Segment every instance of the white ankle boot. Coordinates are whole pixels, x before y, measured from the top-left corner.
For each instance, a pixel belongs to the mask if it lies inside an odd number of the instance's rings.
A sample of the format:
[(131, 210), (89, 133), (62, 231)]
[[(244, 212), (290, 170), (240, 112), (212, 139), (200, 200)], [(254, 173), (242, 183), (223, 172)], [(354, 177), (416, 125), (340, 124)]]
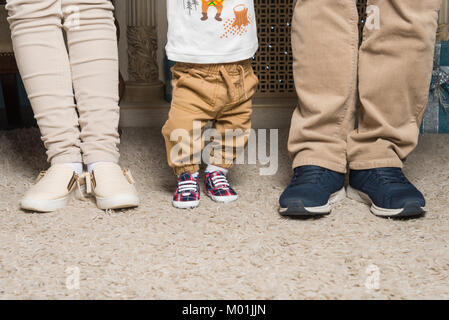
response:
[(46, 171), (41, 172), (34, 185), (29, 189), (21, 200), (20, 205), (22, 209), (39, 212), (50, 212), (55, 211), (66, 206), (72, 192), (79, 187), (79, 176), (68, 166), (64, 164), (54, 164)]
[(98, 163), (94, 168), (92, 173), (86, 173), (86, 184), (87, 192), (91, 193), (95, 196), (98, 208), (105, 210), (110, 209), (118, 209), (135, 207), (139, 205), (139, 198), (136, 190), (134, 186), (134, 181), (129, 170), (122, 170), (119, 165), (112, 163)]

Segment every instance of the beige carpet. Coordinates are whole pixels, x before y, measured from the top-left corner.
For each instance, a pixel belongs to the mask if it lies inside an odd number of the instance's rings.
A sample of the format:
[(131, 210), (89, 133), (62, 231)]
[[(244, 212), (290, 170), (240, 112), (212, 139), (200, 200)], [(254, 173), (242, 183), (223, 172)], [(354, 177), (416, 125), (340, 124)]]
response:
[[(135, 210), (107, 213), (97, 209), (92, 201), (74, 201), (64, 210), (49, 214), (31, 214), (20, 211), (17, 204), (22, 194), (33, 181), (40, 170), (46, 168), (44, 153), (37, 130), (23, 130), (0, 133), (0, 299), (68, 298), (223, 299), (250, 299), (395, 298), (449, 298), (449, 217), (448, 213), (449, 169), (449, 136), (426, 136), (421, 139), (420, 146), (407, 163), (406, 172), (424, 193), (428, 201), (428, 214), (424, 219), (408, 221), (388, 221), (372, 216), (366, 206), (347, 199), (338, 205), (331, 216), (318, 220), (285, 220), (277, 215), (277, 199), (290, 177), (290, 162), (285, 152), (281, 152), (280, 169), (276, 176), (260, 177), (256, 166), (237, 166), (229, 177), (240, 195), (240, 201), (227, 205), (217, 205), (203, 197), (200, 208), (190, 211), (182, 211), (172, 208), (170, 201), (175, 182), (165, 162), (159, 129), (125, 129), (122, 139), (122, 165), (131, 168), (137, 181), (142, 201), (141, 207)], [(80, 270), (79, 290), (71, 281), (77, 274), (72, 270)], [(282, 149), (286, 144), (286, 131), (282, 131), (280, 145)]]

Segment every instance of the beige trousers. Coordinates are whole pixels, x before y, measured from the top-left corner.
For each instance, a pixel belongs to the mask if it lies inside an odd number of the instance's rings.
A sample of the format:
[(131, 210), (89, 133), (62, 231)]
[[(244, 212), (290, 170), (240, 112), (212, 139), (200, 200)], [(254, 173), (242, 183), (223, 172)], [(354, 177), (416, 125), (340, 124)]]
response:
[[(214, 122), (215, 135), (211, 135), (216, 146), (211, 149), (209, 163), (224, 168), (230, 168), (235, 160), (237, 152), (242, 151), (248, 140), (249, 131), (251, 127), (252, 99), (256, 91), (258, 80), (249, 61), (245, 60), (237, 63), (223, 64), (194, 64), (178, 63), (172, 68), (173, 80), (173, 98), (168, 120), (162, 130), (166, 145), (168, 163), (176, 175), (187, 172), (194, 173), (199, 170), (199, 163), (204, 163), (201, 154), (205, 146), (204, 129), (206, 124), (210, 121)], [(197, 122), (197, 131), (194, 127)], [(231, 139), (226, 139), (226, 134)]]
[[(117, 162), (119, 157), (118, 148), (119, 141), (118, 128), (119, 113), (118, 100), (118, 51), (112, 4), (106, 0), (6, 0), (16, 60), (46, 148), (49, 161), (53, 163), (70, 162), (80, 162), (91, 163), (99, 161)], [(65, 44), (62, 28), (66, 31), (68, 52)]]
[[(440, 0), (367, 0), (372, 13), (364, 30), (362, 46), (358, 48), (358, 14), (355, 0), (298, 0), (294, 11), (292, 40), (294, 59), (294, 77), (300, 104), (293, 113), (288, 148), (293, 160), (293, 167), (305, 165), (316, 165), (344, 173), (348, 164), (351, 169), (367, 169), (379, 167), (401, 167), (404, 161), (417, 145), (420, 124), (426, 105), (432, 69), (435, 39)], [(361, 107), (355, 118), (357, 97), (360, 97)], [(358, 127), (354, 129), (357, 121)]]

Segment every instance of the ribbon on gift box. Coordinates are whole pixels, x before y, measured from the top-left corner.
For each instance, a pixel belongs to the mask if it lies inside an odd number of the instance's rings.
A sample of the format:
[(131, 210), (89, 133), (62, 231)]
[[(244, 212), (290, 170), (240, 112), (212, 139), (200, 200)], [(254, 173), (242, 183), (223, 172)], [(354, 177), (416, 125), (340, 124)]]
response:
[(430, 88), (430, 93), (427, 107), (423, 119), (423, 131), (427, 133), (439, 133), (439, 114), (440, 106), (445, 112), (449, 111), (449, 67), (441, 66), (441, 55), (442, 47), (441, 43), (437, 43), (435, 48), (434, 63)]
[(432, 78), (430, 88), (430, 92), (432, 97), (434, 101), (438, 101), (438, 107), (442, 106), (445, 111), (449, 111), (449, 104), (448, 100), (449, 96), (449, 73), (440, 65), (441, 57), (441, 46), (440, 42), (437, 46), (435, 55), (434, 68), (432, 75)]

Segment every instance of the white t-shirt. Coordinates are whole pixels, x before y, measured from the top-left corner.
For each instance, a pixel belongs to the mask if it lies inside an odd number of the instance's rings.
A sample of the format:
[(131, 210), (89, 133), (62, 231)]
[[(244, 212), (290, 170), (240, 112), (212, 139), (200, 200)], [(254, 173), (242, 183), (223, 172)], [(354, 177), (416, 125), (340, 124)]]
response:
[(179, 62), (207, 64), (216, 63), (231, 63), (251, 58), (256, 53), (258, 46), (256, 19), (253, 0), (167, 0), (168, 25), (168, 42), (166, 48), (168, 59)]

